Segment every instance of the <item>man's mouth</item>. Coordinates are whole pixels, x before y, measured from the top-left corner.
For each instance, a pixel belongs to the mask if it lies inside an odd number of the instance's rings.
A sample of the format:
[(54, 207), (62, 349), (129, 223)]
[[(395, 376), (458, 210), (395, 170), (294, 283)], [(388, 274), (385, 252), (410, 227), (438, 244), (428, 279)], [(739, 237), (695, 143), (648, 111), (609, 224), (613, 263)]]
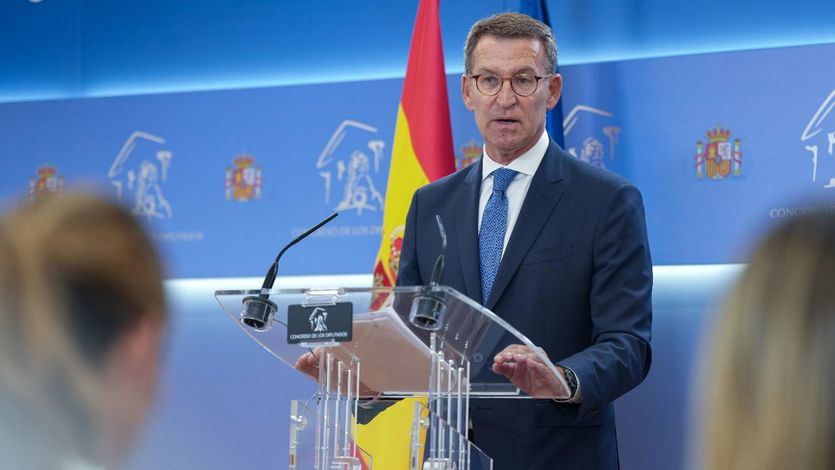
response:
[(514, 119), (495, 119), (494, 121), (500, 124), (510, 124), (517, 123), (518, 121)]

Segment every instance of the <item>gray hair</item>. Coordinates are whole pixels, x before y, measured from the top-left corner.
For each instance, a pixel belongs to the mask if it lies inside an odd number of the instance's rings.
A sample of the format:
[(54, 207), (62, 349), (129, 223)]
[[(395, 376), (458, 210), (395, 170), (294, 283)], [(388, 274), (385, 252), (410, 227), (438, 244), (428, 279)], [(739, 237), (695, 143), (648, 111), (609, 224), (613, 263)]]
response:
[(543, 23), (526, 15), (517, 13), (500, 13), (476, 22), (469, 31), (464, 51), (465, 59), (465, 70), (468, 74), (472, 72), (474, 51), (479, 40), (485, 35), (489, 35), (504, 39), (521, 38), (529, 38), (538, 39), (544, 47), (546, 72), (551, 73), (555, 72), (557, 64), (557, 47), (556, 40), (550, 27)]

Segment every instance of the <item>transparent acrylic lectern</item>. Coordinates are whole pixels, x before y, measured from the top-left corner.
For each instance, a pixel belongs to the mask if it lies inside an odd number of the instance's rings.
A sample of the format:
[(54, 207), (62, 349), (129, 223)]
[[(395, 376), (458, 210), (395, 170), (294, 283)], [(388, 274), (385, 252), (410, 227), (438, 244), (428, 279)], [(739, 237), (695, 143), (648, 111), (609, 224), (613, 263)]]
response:
[[(218, 291), (214, 294), (225, 312), (253, 339), (292, 369), (307, 352), (315, 353), (318, 364), (318, 393), (313, 399), (291, 403), (289, 469), (365, 469), (374, 468), (374, 457), (357, 447), (357, 432), (362, 423), (384, 414), (386, 401), (420, 396), (412, 406), (410, 432), (391, 438), (408, 440), (408, 454), (397, 467), (412, 470), (492, 469), (492, 461), (467, 440), (470, 398), (561, 398), (556, 390), (565, 390), (563, 378), (540, 350), (524, 336), (495, 314), (453, 289), (442, 286), (420, 287), (305, 289), (232, 291)], [(525, 345), (540, 361), (529, 367), (528, 382), (523, 386), (533, 395), (528, 395), (504, 377), (491, 371), (494, 356), (509, 345)], [(337, 313), (328, 314), (328, 308), (350, 305), (350, 341), (328, 324), (337, 321)], [(297, 331), (301, 315), (303, 331)]]

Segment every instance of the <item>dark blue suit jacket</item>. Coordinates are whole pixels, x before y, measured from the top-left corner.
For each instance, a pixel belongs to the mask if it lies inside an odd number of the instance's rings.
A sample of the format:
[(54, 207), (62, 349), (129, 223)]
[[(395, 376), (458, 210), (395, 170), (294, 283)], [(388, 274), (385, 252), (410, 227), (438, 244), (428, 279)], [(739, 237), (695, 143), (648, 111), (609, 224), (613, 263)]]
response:
[[(475, 400), (470, 402), (475, 444), (494, 459), (495, 469), (616, 469), (618, 462), (613, 400), (638, 385), (650, 370), (652, 268), (640, 192), (625, 179), (577, 160), (552, 141), (534, 176), (503, 257), (491, 293), (484, 305), (510, 323), (545, 351), (551, 360), (575, 370), (582, 389), (582, 404), (559, 404), (551, 400)], [(446, 265), (441, 282), (481, 302), (477, 220), (482, 168), (480, 162), (421, 188), (414, 194), (407, 218), (397, 285), (422, 285), (429, 282), (435, 260), (441, 250), (435, 214), (441, 215), (448, 237)]]

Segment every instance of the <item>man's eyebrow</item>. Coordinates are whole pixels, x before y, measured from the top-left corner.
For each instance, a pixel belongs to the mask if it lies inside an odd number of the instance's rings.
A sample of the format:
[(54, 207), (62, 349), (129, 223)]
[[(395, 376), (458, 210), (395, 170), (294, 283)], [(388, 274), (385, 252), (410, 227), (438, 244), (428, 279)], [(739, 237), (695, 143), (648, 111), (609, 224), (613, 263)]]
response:
[[(529, 66), (525, 66), (519, 69), (518, 69), (511, 74), (512, 76), (523, 74), (537, 75), (537, 71), (533, 67)], [(476, 73), (473, 75), (487, 74), (502, 75), (495, 71), (489, 68), (479, 67), (475, 69)]]
[(523, 74), (537, 75), (537, 71), (532, 67), (530, 66), (526, 66), (516, 71), (514, 75)]
[(493, 70), (489, 68), (481, 67), (479, 67), (475, 69), (476, 73), (473, 75), (491, 74), (498, 75), (498, 73)]

